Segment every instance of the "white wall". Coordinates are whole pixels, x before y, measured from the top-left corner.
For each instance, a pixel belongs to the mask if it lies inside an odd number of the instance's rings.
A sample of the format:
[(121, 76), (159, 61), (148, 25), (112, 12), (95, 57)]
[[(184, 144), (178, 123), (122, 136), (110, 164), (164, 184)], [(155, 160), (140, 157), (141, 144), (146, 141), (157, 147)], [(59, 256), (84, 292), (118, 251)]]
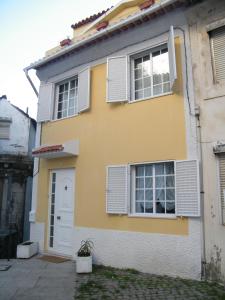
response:
[(9, 101), (6, 100), (8, 99), (4, 98), (0, 99), (0, 117), (7, 117), (12, 119), (12, 123), (10, 123), (10, 140), (0, 139), (0, 153), (3, 154), (14, 154), (27, 155), (28, 152), (29, 136), (30, 119), (21, 112), (11, 105)]
[(218, 158), (213, 152), (213, 146), (216, 141), (225, 141), (225, 83), (218, 84), (214, 83), (211, 55), (209, 35), (207, 31), (210, 25), (223, 19), (225, 20), (225, 0), (209, 0), (195, 6), (189, 12), (190, 34), (194, 83), (196, 104), (200, 106), (200, 122), (202, 139), (197, 141), (202, 148), (203, 158), (203, 172), (204, 194), (205, 236), (206, 250), (207, 276), (211, 279), (219, 279), (225, 282), (225, 226), (222, 225), (221, 218), (221, 206), (219, 182)]

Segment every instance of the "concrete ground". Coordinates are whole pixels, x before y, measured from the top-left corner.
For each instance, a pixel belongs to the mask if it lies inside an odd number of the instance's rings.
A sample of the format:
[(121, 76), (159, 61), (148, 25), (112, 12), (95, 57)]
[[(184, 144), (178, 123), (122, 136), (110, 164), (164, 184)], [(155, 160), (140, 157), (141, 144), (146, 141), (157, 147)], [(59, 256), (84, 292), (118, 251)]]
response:
[(0, 300), (77, 300), (105, 300), (109, 299), (114, 300), (141, 300), (145, 299), (166, 300), (204, 300), (208, 299), (213, 300), (225, 300), (225, 290), (224, 286), (213, 283), (195, 281), (178, 278), (174, 278), (141, 273), (131, 269), (121, 270), (108, 267), (98, 266), (93, 266), (93, 272), (90, 274), (76, 274), (75, 269), (75, 264), (72, 260), (61, 263), (52, 263), (41, 260), (35, 257), (27, 260), (0, 260), (0, 267), (3, 265), (11, 265), (11, 268), (6, 271), (0, 271)]
[(11, 265), (10, 269), (6, 271), (0, 271), (0, 299), (3, 300), (74, 300), (75, 276), (75, 264), (71, 261), (60, 263), (52, 263), (40, 260), (36, 257), (26, 260), (13, 259), (9, 261), (0, 259), (0, 266), (5, 265)]

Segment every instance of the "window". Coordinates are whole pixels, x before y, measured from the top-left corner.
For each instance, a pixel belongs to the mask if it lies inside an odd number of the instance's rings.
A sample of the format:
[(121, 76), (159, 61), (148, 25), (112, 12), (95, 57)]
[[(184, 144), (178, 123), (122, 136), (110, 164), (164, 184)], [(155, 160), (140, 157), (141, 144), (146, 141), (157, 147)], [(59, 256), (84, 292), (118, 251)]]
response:
[(175, 185), (174, 166), (174, 162), (167, 162), (163, 163), (140, 165), (132, 167), (132, 178), (131, 183), (133, 192), (131, 197), (132, 201), (132, 213), (142, 214), (146, 213), (155, 214), (175, 214)]
[(106, 190), (106, 212), (110, 214), (128, 214), (136, 216), (141, 216), (154, 217), (155, 215), (160, 217), (177, 216), (200, 217), (200, 197), (198, 160), (184, 160), (182, 161), (170, 161), (138, 164), (134, 165), (113, 165), (107, 167)]
[(9, 139), (10, 137), (10, 126), (11, 122), (12, 122), (10, 118), (0, 118), (0, 139)]
[(211, 47), (212, 58), (212, 62), (214, 74), (214, 78), (216, 82), (224, 81), (225, 79), (225, 54), (224, 56), (225, 48), (225, 26), (222, 26), (222, 27), (215, 29), (210, 32), (209, 31)]
[(58, 85), (57, 88), (57, 119), (59, 119), (63, 118), (77, 114), (78, 106), (78, 78), (76, 77), (72, 79)]
[(155, 49), (140, 55), (132, 60), (133, 81), (132, 88), (132, 100), (144, 99), (170, 92), (170, 85), (169, 66), (168, 51), (167, 45)]
[(168, 31), (168, 41), (163, 37), (161, 46), (155, 46), (153, 41), (149, 43), (149, 50), (145, 51), (141, 46), (138, 54), (131, 54), (127, 53), (127, 55), (110, 57), (107, 58), (107, 103), (127, 102), (126, 101), (134, 102), (141, 99), (146, 99), (165, 94), (173, 90), (177, 80), (176, 57), (174, 34), (173, 26), (172, 25)]

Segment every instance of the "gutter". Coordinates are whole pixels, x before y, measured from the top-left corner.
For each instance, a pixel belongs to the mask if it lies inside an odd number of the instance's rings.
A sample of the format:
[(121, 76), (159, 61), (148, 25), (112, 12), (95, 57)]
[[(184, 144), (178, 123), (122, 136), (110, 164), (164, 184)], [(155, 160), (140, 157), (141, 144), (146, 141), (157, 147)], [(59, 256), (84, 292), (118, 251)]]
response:
[(29, 69), (25, 68), (24, 71), (27, 78), (31, 86), (37, 97), (39, 96), (39, 94), (36, 88), (29, 75), (28, 72)]
[(25, 74), (28, 74), (29, 69), (35, 69), (51, 61), (52, 60), (57, 58), (70, 52), (71, 51), (84, 45), (87, 43), (94, 41), (94, 40), (103, 36), (106, 34), (109, 34), (117, 29), (118, 29), (123, 26), (125, 26), (132, 22), (142, 19), (148, 15), (156, 12), (160, 9), (164, 9), (164, 8), (177, 2), (179, 0), (160, 0), (160, 2), (154, 5), (142, 12), (116, 24), (107, 29), (107, 27), (105, 30), (98, 32), (92, 36), (89, 37), (64, 49), (57, 53), (33, 63), (29, 66), (24, 69)]

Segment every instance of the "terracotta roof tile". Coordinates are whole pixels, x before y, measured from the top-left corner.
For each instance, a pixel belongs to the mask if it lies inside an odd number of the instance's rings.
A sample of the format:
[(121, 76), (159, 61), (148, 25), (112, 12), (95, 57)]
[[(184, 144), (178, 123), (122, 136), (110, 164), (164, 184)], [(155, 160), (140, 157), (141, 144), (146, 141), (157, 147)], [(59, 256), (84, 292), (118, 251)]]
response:
[(63, 145), (59, 144), (61, 145), (59, 145), (45, 146), (40, 148), (36, 150), (34, 150), (33, 149), (32, 154), (37, 154), (49, 152), (53, 152), (62, 151), (64, 149)]
[(94, 21), (100, 17), (112, 8), (113, 6), (112, 7), (102, 11), (96, 14), (90, 16), (72, 25), (71, 24), (71, 28), (76, 29), (82, 26)]

